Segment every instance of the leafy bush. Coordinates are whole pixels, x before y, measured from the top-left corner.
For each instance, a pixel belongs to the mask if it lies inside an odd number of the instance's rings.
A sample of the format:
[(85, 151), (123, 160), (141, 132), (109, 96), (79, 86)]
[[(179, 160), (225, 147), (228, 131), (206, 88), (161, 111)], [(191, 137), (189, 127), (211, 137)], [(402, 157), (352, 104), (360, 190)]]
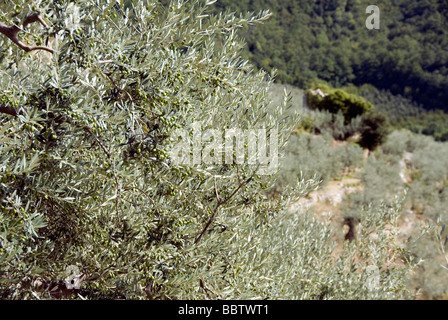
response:
[(346, 145), (332, 146), (333, 138), (326, 136), (316, 136), (304, 134), (300, 135), (293, 135), (289, 140), (285, 151), (285, 155), (281, 161), (278, 186), (293, 186), (297, 183), (297, 179), (301, 177), (305, 179), (315, 179), (320, 180), (324, 183), (328, 182), (331, 178), (341, 178), (346, 170), (360, 166), (362, 162), (363, 154), (363, 150), (357, 145), (350, 144)]
[(360, 116), (373, 109), (373, 106), (367, 101), (361, 97), (349, 93), (341, 89), (327, 89), (325, 87), (323, 91), (326, 96), (312, 95), (310, 90), (307, 92), (308, 104), (312, 109), (325, 110), (335, 114), (341, 112), (345, 119), (346, 124), (356, 117)]
[(48, 293), (38, 291), (35, 281), (56, 283), (65, 279), (67, 271), (76, 268), (87, 277), (82, 284), (81, 294), (88, 298), (207, 298), (208, 292), (200, 284), (206, 283), (223, 297), (228, 287), (234, 288), (238, 280), (226, 272), (239, 267), (239, 261), (229, 262), (230, 248), (226, 239), (235, 239), (242, 230), (253, 229), (284, 209), (288, 200), (302, 194), (304, 188), (272, 201), (263, 192), (271, 187), (276, 177), (256, 174), (257, 167), (246, 162), (240, 165), (219, 164), (177, 165), (168, 155), (176, 141), (172, 134), (199, 121), (204, 129), (255, 128), (278, 129), (278, 142), (281, 148), (296, 122), (295, 118), (280, 120), (281, 106), (268, 111), (266, 73), (255, 71), (239, 54), (243, 44), (234, 32), (239, 26), (265, 21), (267, 12), (238, 18), (232, 14), (212, 16), (206, 14), (210, 7), (200, 2), (174, 2), (165, 8), (155, 2), (126, 2), (122, 7), (115, 1), (39, 2), (39, 8), (24, 0), (4, 4), (2, 20), (10, 26), (13, 17), (24, 19), (27, 11), (39, 9), (50, 28), (34, 28), (34, 38), (55, 50), (53, 56), (42, 51), (24, 52), (5, 37), (0, 38), (1, 48), (10, 47), (3, 54), (0, 71), (1, 103), (4, 112), (0, 115), (0, 221), (0, 294), (2, 298), (49, 297)]
[(380, 113), (375, 111), (371, 111), (364, 114), (362, 118), (361, 129), (361, 137), (359, 143), (361, 147), (371, 150), (373, 150), (383, 143), (384, 143), (388, 136), (391, 131), (387, 117), (384, 113)]
[[(39, 51), (26, 54), (4, 37), (0, 38), (0, 47), (10, 48), (3, 52), (0, 71), (0, 200), (0, 297), (5, 298), (47, 298), (65, 294), (71, 276), (82, 276), (83, 281), (72, 298), (177, 299), (297, 298), (320, 299), (389, 299), (410, 297), (404, 285), (410, 266), (395, 259), (400, 250), (383, 230), (386, 223), (393, 223), (398, 211), (392, 207), (382, 207), (374, 213), (367, 211), (359, 242), (345, 243), (342, 251), (335, 251), (338, 244), (327, 226), (304, 214), (288, 213), (288, 204), (318, 186), (313, 171), (322, 167), (322, 177), (338, 176), (345, 167), (356, 166), (363, 157), (360, 146), (330, 147), (326, 135), (313, 139), (305, 136), (295, 137), (303, 148), (298, 148), (293, 140), (290, 145), (304, 162), (295, 168), (294, 183), (275, 197), (268, 197), (267, 192), (274, 186), (275, 176), (258, 174), (256, 165), (245, 162), (241, 164), (201, 163), (193, 165), (179, 165), (168, 155), (177, 141), (175, 133), (199, 121), (204, 129), (278, 129), (280, 152), (297, 123), (295, 115), (285, 112), (291, 101), (287, 95), (282, 106), (269, 106), (268, 91), (271, 78), (263, 72), (257, 72), (239, 55), (243, 44), (234, 32), (238, 27), (264, 21), (268, 13), (237, 18), (234, 14), (208, 16), (210, 2), (203, 6), (201, 1), (170, 3), (166, 8), (158, 4), (126, 1), (121, 6), (115, 1), (39, 2), (39, 8), (25, 0), (5, 3), (2, 21), (10, 26), (13, 18), (25, 18), (25, 10), (40, 10), (50, 29), (31, 29), (37, 45), (45, 43), (55, 51), (51, 56)], [(378, 269), (378, 286), (368, 286), (370, 266)], [(194, 132), (186, 137), (190, 144), (197, 143)], [(58, 292), (41, 290), (54, 283)], [(378, 232), (378, 242), (369, 236), (374, 232)], [(304, 167), (306, 172), (301, 178), (297, 171)]]
[(362, 117), (358, 117), (354, 118), (348, 123), (346, 123), (345, 118), (341, 112), (334, 114), (327, 111), (320, 111), (316, 110), (312, 112), (311, 116), (313, 120), (313, 128), (312, 132), (316, 134), (329, 135), (337, 140), (345, 140), (354, 135), (360, 132), (361, 126)]
[[(446, 144), (437, 142), (424, 136), (417, 136), (412, 138), (410, 144), (413, 149), (413, 142), (419, 145), (425, 141), (426, 145), (413, 150), (410, 166), (412, 182), (410, 186), (409, 196), (411, 205), (413, 209), (434, 221), (439, 218), (444, 218), (447, 216), (445, 208), (448, 203), (447, 192), (446, 187), (448, 183), (448, 164), (447, 160), (448, 154), (448, 149)], [(433, 156), (437, 153), (437, 157)]]
[(425, 148), (429, 145), (433, 144), (434, 140), (432, 137), (416, 134), (411, 134), (408, 139), (406, 145), (406, 151), (413, 153), (414, 151), (421, 150)]
[(401, 157), (407, 149), (407, 142), (409, 141), (411, 133), (406, 130), (394, 130), (387, 138), (385, 143), (383, 143), (381, 148), (384, 153), (389, 155)]
[[(412, 278), (413, 284), (419, 291), (420, 296), (424, 299), (429, 299), (433, 300), (442, 299), (446, 299), (448, 292), (446, 285), (448, 281), (448, 273), (444, 266), (446, 266), (447, 261), (444, 253), (438, 250), (438, 244), (435, 243), (435, 238), (434, 234), (438, 231), (435, 223), (431, 222), (428, 226), (430, 229), (423, 232), (417, 231), (413, 233), (409, 241), (408, 248), (409, 252), (416, 258), (421, 260), (417, 269)], [(444, 246), (444, 240), (440, 245)]]
[(310, 133), (314, 132), (315, 126), (314, 124), (315, 122), (314, 118), (306, 114), (303, 114), (301, 118), (298, 126), (296, 129), (297, 132), (306, 132)]
[(361, 182), (364, 188), (361, 190), (348, 195), (344, 200), (342, 206), (342, 210), (345, 216), (359, 218), (363, 209), (368, 207), (377, 208), (384, 202), (389, 202), (393, 200), (397, 194), (401, 194), (404, 190), (403, 184), (400, 178), (400, 172), (401, 168), (397, 159), (386, 158), (380, 154), (378, 155), (371, 154), (362, 168), (360, 173)]
[[(254, 238), (249, 238), (246, 246), (249, 250), (243, 250), (233, 258), (243, 260), (241, 273), (246, 275), (251, 273), (252, 277), (246, 279), (241, 289), (243, 298), (255, 297), (273, 299), (382, 299), (411, 299), (414, 295), (409, 291), (407, 279), (415, 263), (403, 256), (404, 249), (393, 240), (397, 235), (397, 229), (386, 231), (386, 226), (394, 224), (399, 216), (400, 208), (399, 201), (394, 201), (387, 205), (382, 205), (376, 209), (366, 208), (362, 214), (365, 218), (359, 227), (357, 239), (352, 242), (339, 243), (334, 229), (330, 224), (324, 223), (308, 212), (294, 212), (278, 216), (271, 221), (272, 227), (268, 229), (262, 229)], [(377, 239), (371, 236), (376, 233)]]

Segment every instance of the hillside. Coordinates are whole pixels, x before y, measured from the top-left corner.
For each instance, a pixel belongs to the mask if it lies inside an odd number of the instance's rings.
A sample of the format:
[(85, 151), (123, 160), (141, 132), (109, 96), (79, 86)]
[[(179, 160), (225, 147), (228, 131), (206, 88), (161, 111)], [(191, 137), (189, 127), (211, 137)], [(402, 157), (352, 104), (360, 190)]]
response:
[(365, 12), (370, 2), (361, 0), (316, 1), (312, 0), (242, 1), (221, 0), (217, 2), (216, 9), (241, 12), (271, 9), (272, 17), (264, 25), (246, 29), (244, 36), (248, 43), (246, 50), (247, 55), (258, 67), (269, 71), (274, 68), (278, 70), (278, 81), (305, 88), (315, 81), (326, 81), (335, 87), (353, 84), (358, 87), (367, 84), (395, 95), (400, 95), (408, 100), (407, 105), (418, 104), (425, 110), (439, 109), (448, 110), (448, 34), (446, 27), (448, 20), (448, 6), (446, 1), (439, 0), (419, 1), (407, 1), (401, 0), (376, 2), (381, 11), (380, 30), (368, 30), (365, 26), (365, 21), (368, 16)]
[[(242, 35), (249, 42), (244, 52), (259, 69), (278, 71), (277, 83), (289, 84), (285, 87), (292, 92), (294, 99), (293, 105), (300, 110), (303, 92), (317, 83), (323, 83), (366, 98), (379, 111), (385, 112), (394, 128), (383, 145), (367, 158), (357, 143), (357, 124), (345, 127), (341, 120), (322, 112), (302, 110), (302, 121), (289, 143), (278, 187), (294, 185), (298, 178), (309, 179), (318, 176), (322, 181), (321, 187), (291, 207), (291, 212), (310, 212), (324, 223), (329, 223), (337, 243), (341, 244), (347, 231), (344, 221), (355, 221), (357, 226), (365, 226), (372, 217), (380, 213), (383, 206), (400, 197), (400, 215), (392, 228), (396, 233), (395, 241), (411, 252), (404, 260), (410, 258), (420, 262), (409, 279), (417, 298), (436, 299), (446, 298), (448, 281), (444, 246), (436, 241), (445, 238), (444, 229), (439, 233), (448, 218), (445, 209), (447, 205), (446, 188), (448, 181), (447, 144), (438, 142), (448, 141), (448, 35), (445, 27), (448, 23), (448, 6), (446, 1), (435, 0), (423, 1), (381, 1), (376, 3), (381, 11), (381, 30), (367, 30), (365, 26), (366, 17), (365, 8), (372, 3), (363, 0), (319, 1), (303, 0), (252, 1), (244, 0), (236, 2), (224, 0), (218, 2), (218, 8), (239, 12), (270, 9), (273, 15), (266, 23), (256, 28), (247, 28)], [(277, 84), (272, 90), (274, 101), (280, 102), (282, 86)], [(352, 137), (340, 139), (347, 134)], [(364, 237), (361, 241), (370, 241)]]
[[(448, 222), (448, 216), (445, 209), (448, 205), (447, 189), (448, 181), (448, 144), (435, 141), (432, 137), (415, 134), (407, 130), (395, 130), (390, 133), (385, 143), (374, 152), (369, 153), (357, 144), (357, 133), (348, 139), (340, 140), (335, 130), (330, 129), (326, 123), (321, 121), (320, 134), (300, 124), (295, 134), (291, 137), (281, 166), (282, 168), (278, 185), (279, 189), (294, 185), (297, 180), (317, 177), (322, 181), (318, 190), (312, 192), (289, 207), (291, 213), (302, 214), (309, 212), (325, 225), (329, 226), (337, 248), (345, 248), (344, 237), (348, 236), (348, 221), (353, 221), (355, 237), (360, 237), (352, 250), (360, 250), (360, 242), (370, 241), (378, 236), (379, 228), (367, 228), (372, 219), (382, 219), (387, 222), (390, 217), (381, 213), (381, 207), (393, 206), (398, 203), (398, 217), (384, 228), (395, 234), (390, 240), (402, 249), (394, 254), (405, 262), (409, 259), (420, 262), (410, 277), (409, 286), (419, 299), (439, 299), (447, 297), (448, 274), (443, 267), (446, 263), (444, 254), (440, 253), (440, 245), (437, 241), (437, 234), (442, 226)], [(302, 113), (302, 123), (311, 117), (315, 125), (319, 125), (318, 119), (326, 116), (322, 112), (305, 110), (301, 106), (303, 91), (286, 86), (292, 91), (293, 105)], [(275, 102), (281, 90), (282, 85), (276, 85), (270, 90)]]

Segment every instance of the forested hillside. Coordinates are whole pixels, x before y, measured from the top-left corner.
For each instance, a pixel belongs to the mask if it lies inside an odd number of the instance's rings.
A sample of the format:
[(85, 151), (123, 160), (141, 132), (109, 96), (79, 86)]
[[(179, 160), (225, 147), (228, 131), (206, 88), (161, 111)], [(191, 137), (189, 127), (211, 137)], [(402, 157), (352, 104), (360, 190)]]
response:
[(448, 109), (448, 51), (448, 3), (443, 0), (413, 1), (398, 0), (390, 1), (375, 1), (381, 11), (380, 30), (368, 30), (365, 25), (366, 17), (366, 7), (372, 3), (368, 1), (354, 0), (317, 1), (313, 0), (261, 0), (257, 1), (245, 0), (220, 0), (216, 4), (217, 11), (226, 10), (241, 12), (270, 9), (273, 14), (270, 20), (262, 26), (246, 29), (245, 36), (248, 42), (247, 52), (252, 61), (259, 67), (267, 70), (278, 69), (278, 81), (298, 86), (303, 88), (320, 79), (326, 81), (335, 86), (371, 84), (378, 89), (390, 91), (393, 95), (401, 95), (414, 101), (425, 109)]
[[(291, 212), (309, 213), (328, 224), (335, 234), (335, 238), (341, 241), (351, 233), (344, 234), (340, 224), (354, 220), (353, 234), (360, 243), (368, 243), (372, 240), (371, 236), (384, 228), (376, 226), (372, 231), (362, 230), (376, 219), (383, 221), (392, 217), (381, 210), (398, 200), (398, 217), (389, 227), (397, 233), (389, 241), (400, 248), (395, 254), (412, 265), (411, 260), (418, 263), (415, 269), (406, 275), (406, 282), (412, 292), (417, 293), (417, 299), (446, 299), (448, 295), (448, 274), (445, 268), (447, 264), (445, 253), (447, 230), (441, 226), (448, 223), (448, 215), (445, 209), (448, 204), (447, 190), (448, 182), (448, 144), (434, 141), (432, 137), (412, 133), (407, 130), (395, 130), (389, 134), (385, 142), (368, 155), (359, 142), (359, 133), (362, 129), (361, 117), (355, 119), (346, 125), (342, 113), (335, 115), (327, 111), (302, 109), (303, 91), (289, 86), (274, 84), (271, 90), (272, 99), (278, 105), (283, 89), (291, 90), (293, 98), (293, 107), (300, 110), (304, 116), (289, 141), (281, 166), (281, 171), (277, 184), (278, 190), (296, 184), (297, 178), (321, 180), (321, 184), (318, 190), (310, 193), (291, 208)], [(427, 115), (439, 119), (437, 113)], [(391, 235), (384, 231), (383, 237)]]

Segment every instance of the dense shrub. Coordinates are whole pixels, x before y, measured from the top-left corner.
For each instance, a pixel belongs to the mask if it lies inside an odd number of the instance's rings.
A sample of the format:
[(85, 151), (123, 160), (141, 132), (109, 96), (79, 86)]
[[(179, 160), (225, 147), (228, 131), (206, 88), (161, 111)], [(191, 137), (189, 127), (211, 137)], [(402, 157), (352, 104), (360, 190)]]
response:
[(434, 230), (437, 222), (446, 223), (448, 217), (446, 210), (448, 203), (448, 173), (447, 169), (448, 147), (445, 143), (436, 142), (433, 138), (412, 133), (406, 130), (393, 131), (388, 137), (387, 141), (381, 148), (371, 155), (361, 171), (362, 183), (364, 187), (362, 191), (352, 194), (343, 201), (342, 213), (347, 216), (360, 217), (361, 208), (368, 206), (375, 206), (382, 201), (406, 189), (406, 196), (402, 213), (401, 213), (403, 221), (407, 221), (406, 225), (414, 228), (413, 232), (409, 235), (404, 232), (407, 248), (416, 259), (421, 261), (412, 278), (414, 287), (418, 288), (423, 298), (428, 299), (435, 299), (446, 298), (446, 284), (448, 275), (441, 265), (446, 265), (444, 254), (440, 253), (433, 232), (428, 232), (420, 227), (426, 225)]
[(361, 136), (359, 143), (361, 147), (371, 150), (373, 150), (386, 141), (387, 137), (391, 131), (387, 116), (383, 113), (378, 112), (374, 111), (366, 112), (362, 117), (361, 128), (360, 132)]
[(345, 140), (354, 135), (360, 132), (361, 128), (361, 124), (362, 118), (361, 116), (354, 118), (348, 123), (346, 123), (345, 118), (341, 112), (334, 114), (328, 111), (320, 111), (316, 110), (312, 112), (310, 117), (313, 119), (311, 132), (315, 134), (329, 135), (336, 140)]
[(322, 88), (325, 95), (324, 97), (317, 95), (312, 95), (309, 90), (307, 93), (308, 104), (312, 109), (325, 110), (335, 114), (341, 112), (345, 119), (345, 124), (349, 123), (352, 119), (362, 115), (367, 112), (373, 109), (373, 106), (367, 101), (361, 97), (349, 93), (341, 89), (334, 89)]
[[(273, 299), (303, 299), (324, 300), (367, 299), (413, 299), (414, 293), (409, 290), (408, 281), (415, 263), (403, 255), (404, 248), (394, 240), (398, 235), (397, 229), (386, 231), (386, 226), (395, 224), (399, 215), (400, 209), (399, 201), (392, 201), (389, 205), (384, 204), (376, 208), (366, 208), (362, 210), (363, 222), (357, 233), (357, 240), (340, 244), (333, 225), (324, 223), (308, 212), (294, 212), (276, 217), (271, 221), (272, 227), (268, 229), (261, 229), (245, 246), (248, 250), (238, 250), (239, 254), (233, 258), (244, 260), (240, 273), (252, 275), (240, 289), (244, 298), (255, 297)], [(371, 234), (377, 234), (377, 239), (373, 238)]]
[(341, 178), (346, 170), (360, 166), (362, 162), (363, 154), (363, 150), (357, 145), (353, 144), (332, 146), (333, 138), (330, 136), (302, 134), (303, 135), (293, 135), (289, 140), (285, 151), (285, 155), (281, 162), (281, 167), (278, 184), (281, 186), (287, 185), (294, 186), (298, 178), (302, 177), (306, 179), (315, 179), (320, 180), (324, 183), (328, 182), (331, 178), (337, 179)]
[(385, 143), (383, 143), (381, 149), (385, 154), (389, 154), (393, 156), (397, 156), (401, 157), (407, 149), (407, 142), (409, 141), (411, 133), (406, 130), (394, 130), (387, 138)]
[[(317, 187), (314, 171), (322, 169), (321, 177), (339, 176), (346, 167), (357, 166), (363, 157), (360, 146), (329, 147), (332, 141), (325, 135), (315, 138), (299, 136), (299, 148), (293, 140), (289, 147), (297, 153), (293, 183), (271, 199), (267, 193), (275, 184), (275, 175), (260, 175), (257, 166), (246, 161), (241, 164), (202, 163), (182, 166), (173, 160), (169, 152), (178, 141), (177, 131), (199, 122), (203, 129), (278, 129), (280, 152), (297, 122), (287, 95), (282, 105), (269, 106), (267, 93), (271, 79), (263, 72), (256, 72), (239, 54), (243, 45), (234, 32), (238, 27), (263, 21), (268, 13), (237, 18), (234, 14), (207, 16), (210, 3), (175, 1), (164, 7), (157, 2), (115, 1), (39, 2), (39, 9), (25, 0), (5, 3), (2, 21), (12, 25), (12, 19), (25, 18), (26, 10), (40, 10), (51, 29), (32, 28), (33, 39), (54, 49), (52, 57), (43, 52), (25, 53), (3, 36), (0, 40), (3, 49), (0, 72), (0, 134), (0, 298), (48, 298), (56, 294), (43, 291), (40, 283), (60, 284), (74, 276), (83, 276), (80, 291), (72, 298), (141, 299), (252, 299), (275, 298), (348, 299), (370, 298), (389, 299), (410, 297), (403, 284), (410, 267), (396, 258), (401, 249), (383, 232), (385, 224), (394, 222), (398, 209), (385, 206), (372, 213), (360, 233), (360, 242), (344, 243), (343, 251), (334, 251), (338, 244), (327, 226), (305, 214), (288, 212), (288, 204)], [(377, 286), (370, 286), (369, 266), (378, 271)], [(185, 136), (190, 144), (198, 143), (193, 132)], [(378, 232), (378, 242), (370, 239), (371, 232)], [(208, 145), (199, 144), (203, 152)], [(304, 176), (297, 172), (305, 168)]]
[(165, 8), (156, 2), (126, 1), (124, 7), (113, 1), (52, 2), (43, 0), (36, 9), (29, 1), (8, 2), (2, 7), (4, 24), (12, 24), (12, 19), (24, 19), (29, 10), (40, 10), (50, 29), (32, 27), (35, 39), (53, 48), (53, 56), (42, 51), (24, 52), (6, 37), (0, 36), (0, 47), (10, 49), (3, 51), (0, 72), (0, 102), (3, 109), (16, 111), (0, 115), (0, 297), (5, 298), (49, 297), (32, 285), (35, 280), (56, 283), (65, 279), (70, 271), (76, 269), (87, 277), (82, 284), (82, 296), (89, 298), (206, 298), (208, 292), (200, 286), (200, 281), (205, 282), (223, 297), (238, 297), (234, 276), (228, 271), (239, 267), (226, 258), (231, 253), (227, 240), (239, 234), (242, 228), (253, 230), (272, 215), (280, 214), (286, 207), (286, 198), (295, 198), (299, 193), (292, 191), (286, 196), (270, 202), (263, 191), (272, 187), (275, 175), (258, 175), (257, 166), (246, 161), (240, 165), (218, 164), (178, 165), (168, 155), (176, 141), (175, 130), (199, 122), (203, 130), (232, 128), (278, 130), (278, 143), (281, 148), (296, 122), (279, 117), (282, 106), (273, 107), (267, 113), (267, 90), (270, 79), (264, 72), (256, 72), (239, 54), (243, 44), (234, 32), (239, 26), (264, 21), (267, 12), (238, 18), (234, 15), (208, 16), (209, 6), (200, 2), (174, 2)]
[(404, 190), (403, 183), (400, 178), (400, 172), (401, 168), (397, 158), (386, 158), (380, 154), (375, 155), (371, 154), (359, 173), (363, 189), (351, 194), (347, 195), (343, 202), (342, 208), (344, 215), (358, 218), (363, 209), (367, 207), (377, 208), (385, 201), (389, 202), (393, 200), (397, 194), (401, 194)]
[(418, 213), (423, 214), (434, 221), (439, 218), (444, 218), (448, 217), (445, 209), (448, 204), (447, 192), (446, 187), (448, 184), (448, 146), (444, 143), (439, 143), (432, 140), (428, 141), (427, 137), (414, 137), (410, 143), (411, 147), (416, 141), (420, 146), (420, 143), (426, 142), (426, 145), (413, 150), (412, 158), (410, 162), (410, 166), (412, 182), (410, 186), (409, 196), (411, 205)]
[(445, 255), (438, 249), (438, 245), (435, 240), (436, 238), (434, 233), (438, 232), (435, 222), (427, 225), (432, 227), (432, 231), (421, 232), (421, 230), (416, 230), (412, 235), (408, 242), (408, 249), (411, 254), (418, 259), (420, 259), (419, 265), (412, 277), (413, 284), (419, 291), (420, 296), (424, 299), (429, 299), (433, 300), (442, 299), (446, 299), (448, 295), (446, 284), (448, 283), (448, 272), (446, 268), (447, 262)]

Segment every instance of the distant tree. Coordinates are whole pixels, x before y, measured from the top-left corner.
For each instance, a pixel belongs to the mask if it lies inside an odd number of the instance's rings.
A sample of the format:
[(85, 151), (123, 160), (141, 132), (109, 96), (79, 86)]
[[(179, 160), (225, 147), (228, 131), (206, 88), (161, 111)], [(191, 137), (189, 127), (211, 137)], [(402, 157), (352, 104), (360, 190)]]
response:
[(313, 94), (313, 90), (307, 90), (308, 99), (308, 104), (311, 109), (325, 110), (335, 114), (341, 112), (345, 119), (345, 123), (348, 124), (353, 119), (366, 113), (374, 108), (372, 104), (371, 104), (363, 98), (347, 92), (341, 89), (323, 89), (318, 88), (324, 94)]
[(363, 115), (361, 127), (361, 137), (359, 141), (359, 145), (364, 148), (368, 149), (372, 151), (384, 142), (391, 131), (388, 119), (386, 114), (379, 112), (375, 111), (371, 111)]

